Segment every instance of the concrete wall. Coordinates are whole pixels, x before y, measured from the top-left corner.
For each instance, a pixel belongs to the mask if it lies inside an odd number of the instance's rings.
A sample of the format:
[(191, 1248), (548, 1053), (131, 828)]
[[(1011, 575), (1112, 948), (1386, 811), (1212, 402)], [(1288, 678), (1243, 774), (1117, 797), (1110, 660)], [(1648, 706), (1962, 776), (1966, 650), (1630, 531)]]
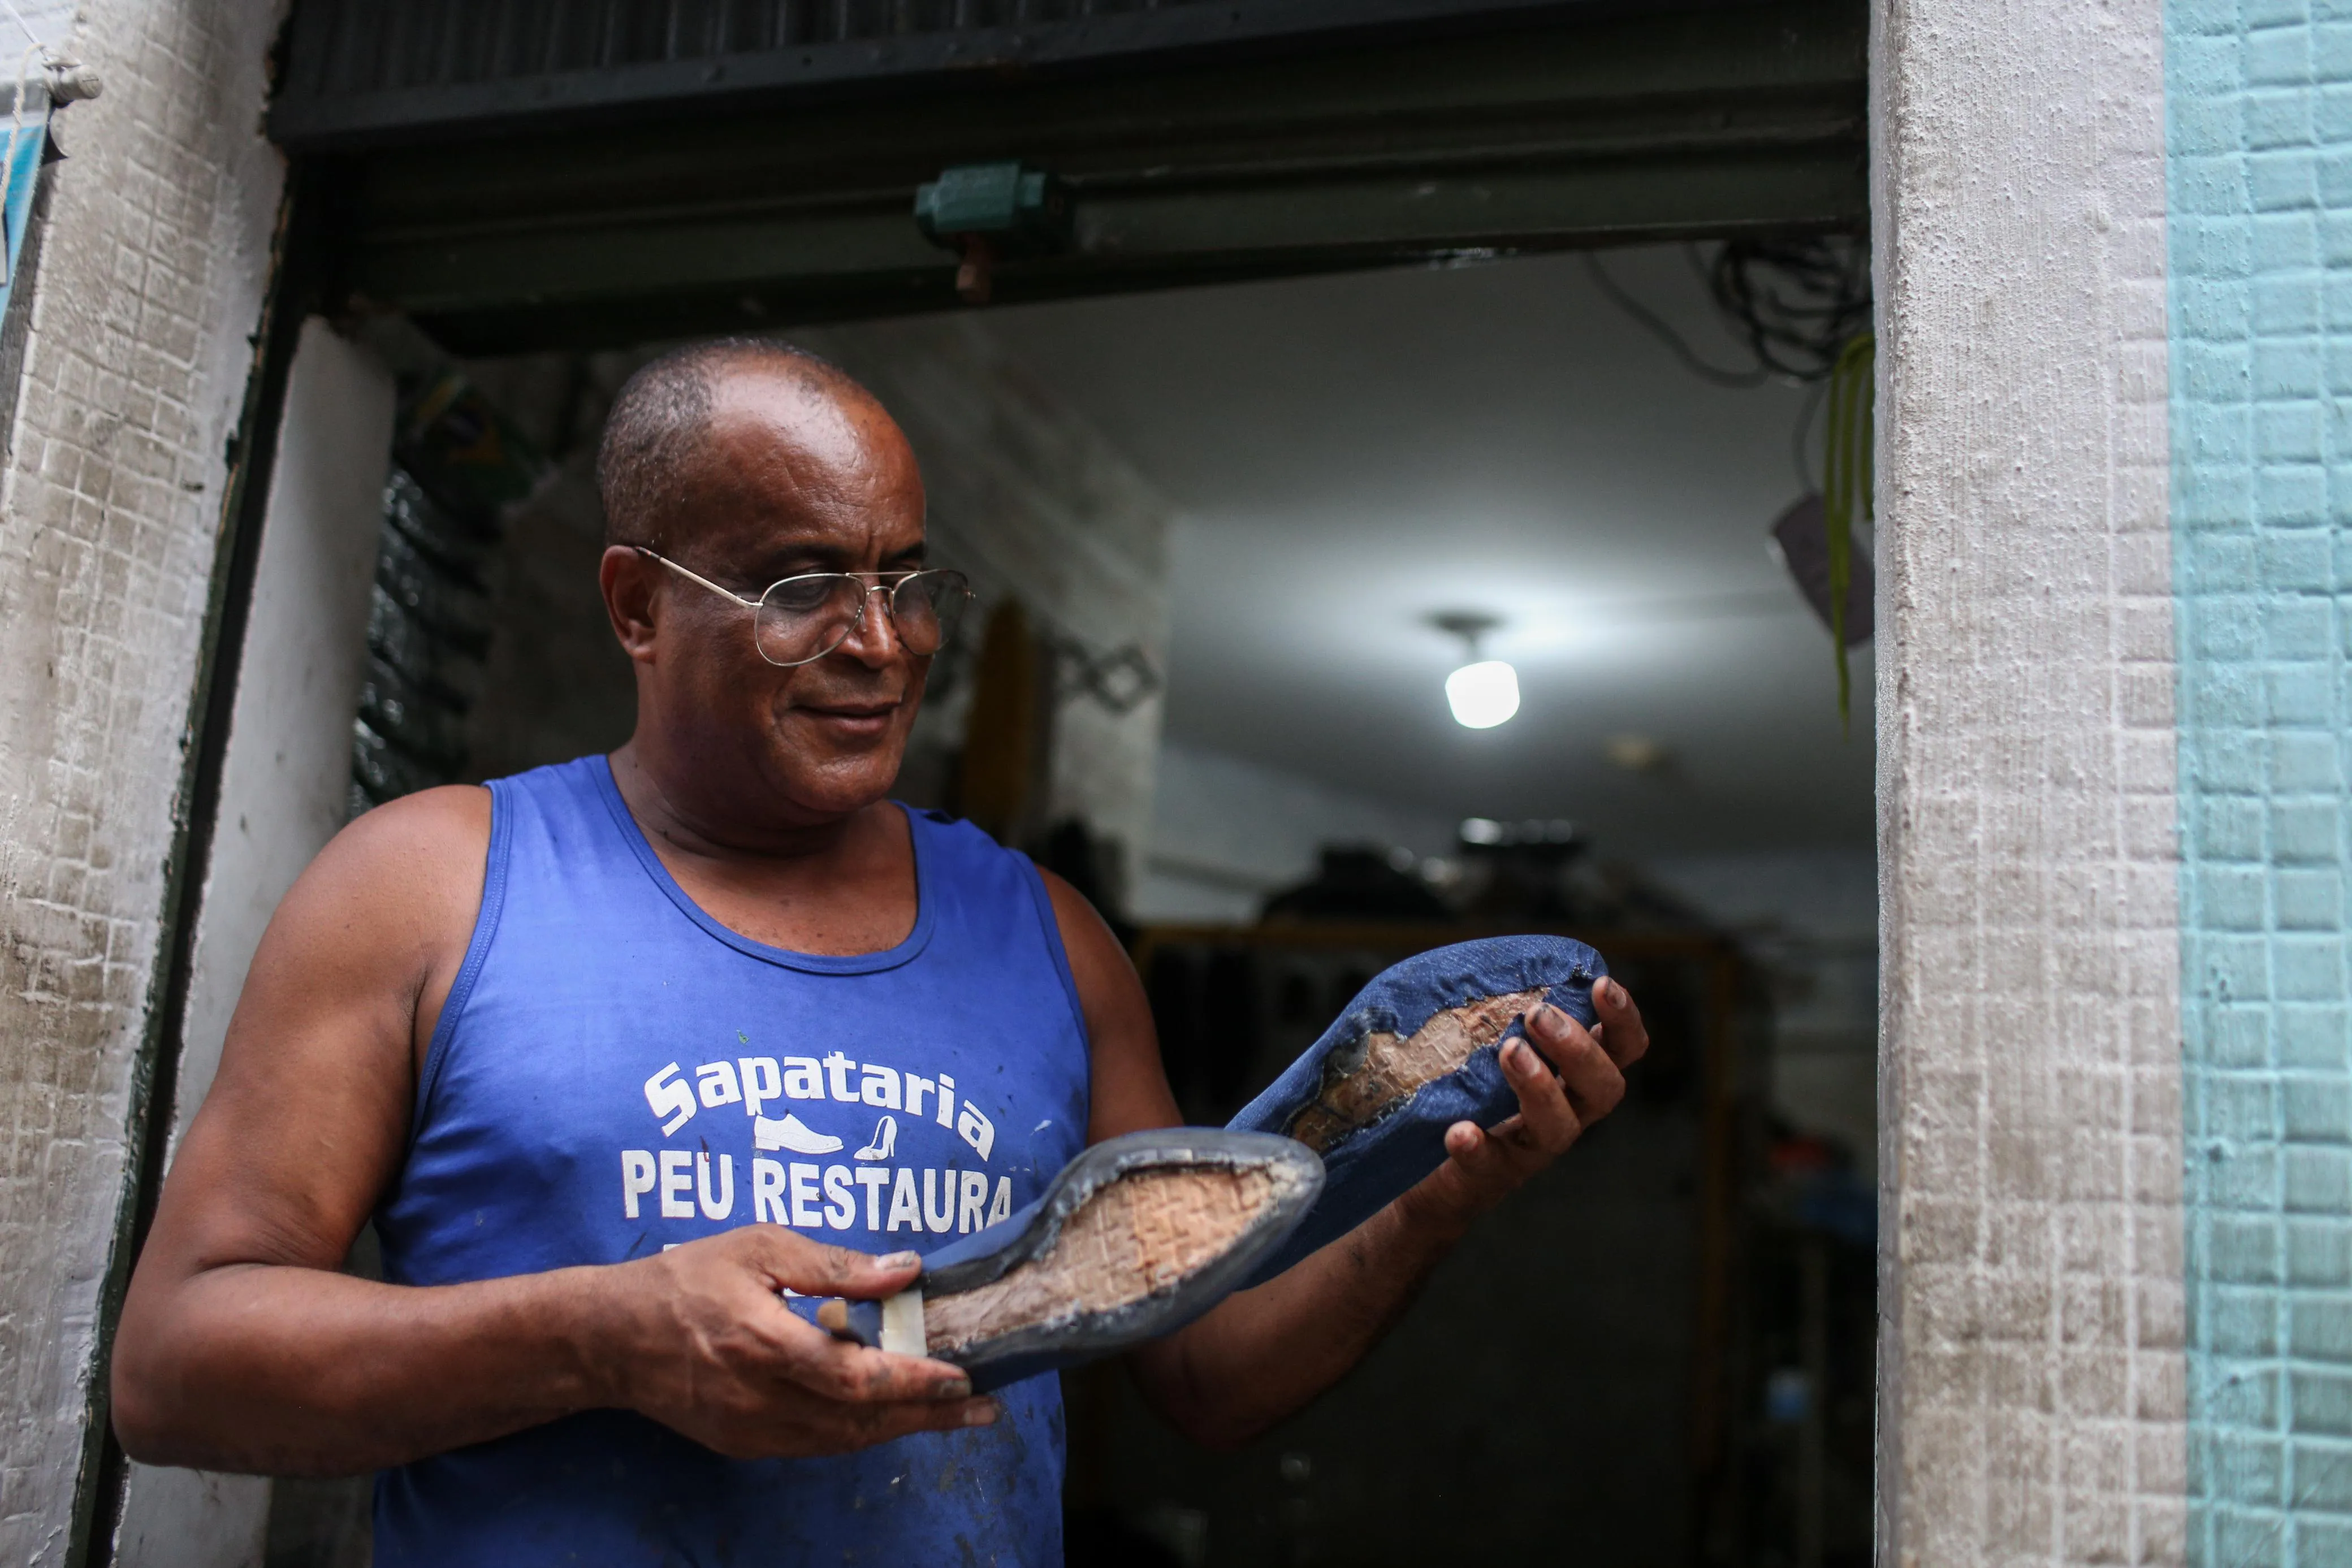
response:
[(2351, 582), (2352, 445), (2343, 423), (2352, 388), (2352, 12), (2340, 5), (2173, 0), (2166, 8), (2170, 144), (2174, 576), (2178, 585), (2189, 1379), (2189, 1560), (2201, 1563), (2335, 1564), (2352, 1561), (2352, 1071), (2345, 880), (2352, 710), (2343, 592)]
[(1874, 26), (1874, 241), (1880, 329), (1878, 700), (1882, 940), (1881, 1561), (1894, 1565), (2179, 1562), (2185, 1519), (2171, 572), (2168, 525), (2162, 16), (2156, 4), (2099, 5), (2025, 0), (1885, 0)]
[(104, 75), (106, 96), (68, 111), (69, 161), (56, 167), (0, 490), (0, 1559), (54, 1563), (69, 1548), (77, 1479), (92, 1455), (89, 1387), (99, 1300), (122, 1197), (134, 1065), (157, 973), (166, 857), (227, 472), (224, 461), (245, 392), (280, 186), (280, 162), (258, 135), (272, 6), (195, 0), (86, 0), (70, 45)]
[(1895, 654), (1881, 669), (1889, 1205), (1882, 1489), (1893, 1560), (2331, 1564), (2352, 1560), (2352, 984), (2346, 945), (2352, 639), (2344, 622), (2352, 243), (2352, 10), (2306, 0), (2177, 0), (2126, 9), (1895, 4), (1880, 34), (1883, 627)]
[(341, 340), (321, 319), (305, 322), (289, 376), (223, 768), (220, 821), (205, 872), (171, 1145), (173, 1151), (216, 1071), (222, 1041), (259, 938), (284, 892), (347, 819), (350, 763), (349, 731), (366, 666), (366, 623), (394, 425), (396, 392), (390, 373), (363, 349)]

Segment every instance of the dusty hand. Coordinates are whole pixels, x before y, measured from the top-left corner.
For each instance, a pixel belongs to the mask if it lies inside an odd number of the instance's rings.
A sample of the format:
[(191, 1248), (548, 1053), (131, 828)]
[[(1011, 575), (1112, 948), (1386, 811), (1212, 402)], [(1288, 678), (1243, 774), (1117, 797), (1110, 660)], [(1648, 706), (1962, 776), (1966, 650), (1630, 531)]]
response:
[(1541, 1003), (1527, 1017), (1527, 1040), (1507, 1040), (1499, 1062), (1518, 1096), (1519, 1112), (1490, 1130), (1465, 1120), (1449, 1127), (1444, 1143), (1450, 1158), (1410, 1195), (1413, 1207), (1464, 1222), (1492, 1207), (1569, 1149), (1587, 1127), (1612, 1112), (1626, 1090), (1622, 1072), (1644, 1055), (1650, 1043), (1637, 1007), (1622, 986), (1606, 977), (1593, 986), (1596, 1021), (1589, 1030), (1558, 1009)]
[(973, 1397), (962, 1370), (940, 1362), (894, 1354), (838, 1341), (790, 1312), (779, 1291), (872, 1299), (889, 1295), (914, 1280), (919, 1264), (912, 1252), (879, 1258), (812, 1242), (781, 1227), (761, 1223), (697, 1241), (618, 1269), (614, 1399), (732, 1458), (795, 1457), (849, 1451), (914, 1432), (988, 1424), (997, 1416), (994, 1401)]

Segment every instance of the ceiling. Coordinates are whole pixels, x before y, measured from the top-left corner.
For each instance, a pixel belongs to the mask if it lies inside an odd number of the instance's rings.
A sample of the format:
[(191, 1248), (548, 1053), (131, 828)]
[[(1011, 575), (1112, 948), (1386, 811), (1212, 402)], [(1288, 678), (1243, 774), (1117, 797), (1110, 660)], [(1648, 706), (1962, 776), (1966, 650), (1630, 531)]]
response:
[[(1607, 852), (1652, 855), (1872, 841), (1870, 660), (1858, 652), (1853, 734), (1842, 736), (1829, 639), (1765, 550), (1767, 525), (1800, 491), (1791, 439), (1806, 394), (1780, 383), (1729, 392), (1704, 382), (1597, 289), (1580, 256), (1220, 287), (997, 310), (988, 323), (1018, 361), (1086, 415), (1179, 506), (1167, 727), (1173, 737), (1446, 814), (1578, 819)], [(1427, 620), (1447, 611), (1487, 611), (1503, 620), (1486, 651), (1518, 666), (1524, 706), (1509, 724), (1475, 733), (1451, 722), (1441, 686), (1463, 649)], [(1609, 270), (1717, 365), (1742, 363), (1681, 246), (1609, 252)], [(1667, 764), (1641, 774), (1611, 764), (1603, 743), (1627, 734), (1664, 743)]]

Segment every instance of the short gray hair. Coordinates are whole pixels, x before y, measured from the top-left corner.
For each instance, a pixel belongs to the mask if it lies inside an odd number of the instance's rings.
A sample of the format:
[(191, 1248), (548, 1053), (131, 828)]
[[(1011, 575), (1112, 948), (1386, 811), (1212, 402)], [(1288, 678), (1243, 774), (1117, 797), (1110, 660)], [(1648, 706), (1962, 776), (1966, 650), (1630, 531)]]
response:
[(737, 367), (782, 370), (811, 392), (871, 398), (854, 379), (821, 356), (775, 340), (729, 336), (669, 350), (635, 371), (614, 396), (600, 440), (595, 471), (609, 545), (664, 545), (664, 526), (685, 497), (692, 469), (707, 437), (719, 378)]

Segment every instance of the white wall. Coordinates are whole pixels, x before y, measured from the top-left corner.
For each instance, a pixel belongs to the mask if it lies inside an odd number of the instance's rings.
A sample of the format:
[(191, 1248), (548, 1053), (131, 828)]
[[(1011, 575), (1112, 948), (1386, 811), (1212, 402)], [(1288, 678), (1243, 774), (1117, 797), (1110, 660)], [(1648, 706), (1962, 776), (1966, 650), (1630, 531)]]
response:
[(1879, 275), (1877, 727), (1882, 883), (1883, 1149), (1879, 1561), (1904, 1566), (2181, 1562), (2185, 1547), (2178, 930), (2167, 406), (2163, 6), (2053, 5), (2043, 0), (1889, 0), (1878, 8), (1874, 41), (1874, 248)]
[(204, 885), (177, 1088), (173, 1152), (212, 1081), (227, 1025), (264, 927), (295, 878), (343, 824), (349, 810), (351, 727), (365, 673), (367, 620), (397, 398), (393, 377), (366, 350), (341, 339), (320, 318), (305, 322), (290, 373), (223, 769), (218, 823)]
[(55, 1563), (69, 1548), (76, 1486), (87, 1458), (99, 1301), (122, 1211), (134, 1061), (151, 1023), (175, 802), (228, 471), (225, 461), (246, 388), (281, 184), (281, 162), (259, 134), (274, 5), (215, 0), (84, 0), (69, 46), (103, 76), (106, 96), (68, 110), (63, 135), (73, 155), (55, 168), (0, 497), (0, 1560)]
[(1134, 900), (1135, 919), (1162, 922), (1250, 922), (1266, 894), (1306, 881), (1314, 872), (1321, 845), (1346, 843), (1406, 847), (1423, 857), (1449, 852), (1457, 823), (1443, 814), (1339, 789), (1286, 770), (1205, 748), (1169, 741), (1161, 746), (1150, 851)]
[[(173, 1153), (215, 1075), (224, 1036), (262, 933), (284, 892), (344, 821), (349, 800), (351, 727), (365, 670), (367, 614), (395, 409), (394, 378), (377, 361), (314, 319), (305, 324), (289, 377), (222, 775), (219, 813), (196, 930), (171, 1144)], [(270, 1490), (267, 1479), (131, 1466), (116, 1551), (121, 1568), (232, 1568), (259, 1562)]]

